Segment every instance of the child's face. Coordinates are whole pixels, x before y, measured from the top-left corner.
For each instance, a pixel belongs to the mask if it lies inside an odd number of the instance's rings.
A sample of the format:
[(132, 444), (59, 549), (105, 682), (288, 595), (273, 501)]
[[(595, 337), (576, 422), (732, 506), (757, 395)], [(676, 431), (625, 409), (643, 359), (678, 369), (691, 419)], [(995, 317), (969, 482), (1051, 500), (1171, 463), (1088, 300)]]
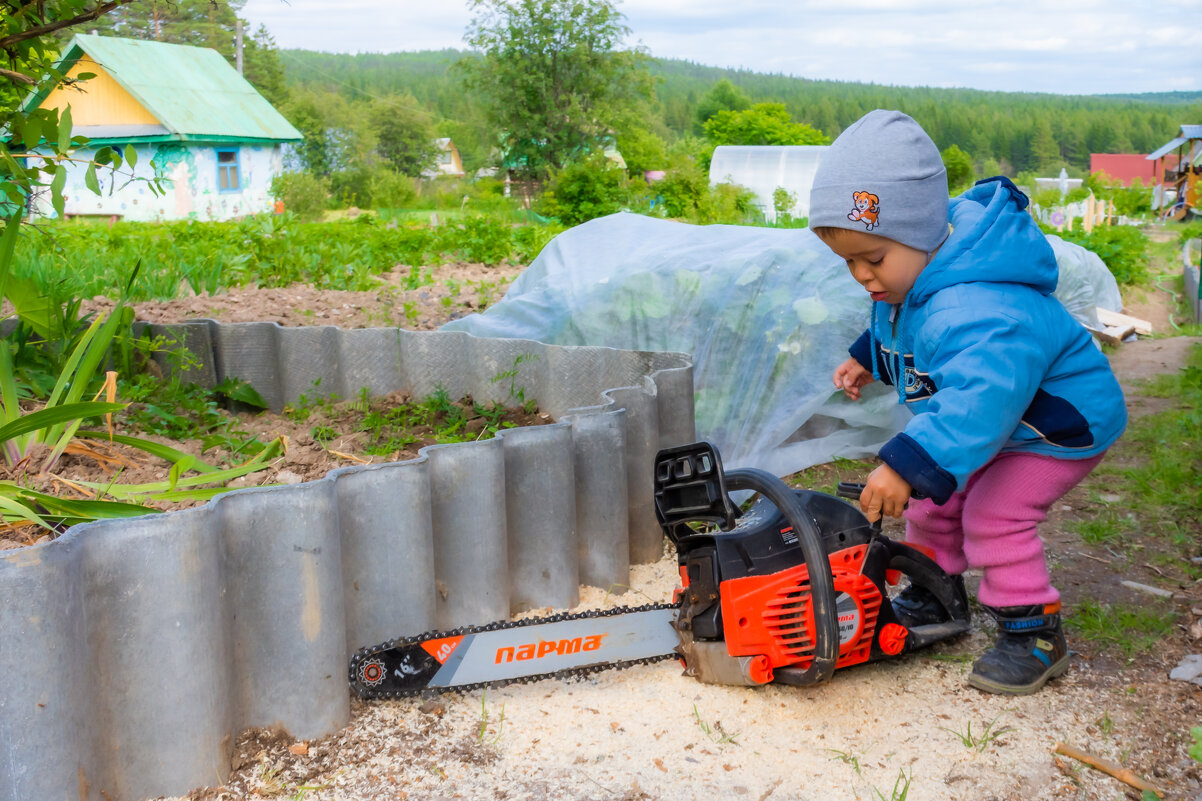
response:
[(893, 304), (900, 304), (913, 286), (917, 278), (929, 261), (926, 253), (887, 238), (863, 232), (844, 229), (833, 229), (820, 235), (821, 240), (838, 255), (844, 258), (853, 277), (867, 290), (874, 301), (883, 301)]

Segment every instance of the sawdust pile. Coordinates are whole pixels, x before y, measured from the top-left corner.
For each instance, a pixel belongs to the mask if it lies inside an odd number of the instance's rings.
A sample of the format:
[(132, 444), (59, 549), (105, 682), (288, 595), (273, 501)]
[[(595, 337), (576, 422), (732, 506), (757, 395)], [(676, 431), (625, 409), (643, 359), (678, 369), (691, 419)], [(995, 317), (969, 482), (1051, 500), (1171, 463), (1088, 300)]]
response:
[[(976, 629), (970, 635), (917, 656), (839, 671), (830, 684), (812, 689), (713, 687), (683, 676), (674, 661), (609, 672), (578, 682), (547, 681), (461, 696), (355, 704), (351, 726), (330, 737), (301, 744), (281, 733), (252, 732), (239, 739), (234, 773), (224, 787), (195, 791), (190, 800), (302, 798), (314, 801), (341, 799), (688, 799), (710, 797), (808, 801), (820, 799), (1028, 799), (1119, 797), (1130, 787), (1051, 753), (1061, 740), (1114, 760), (1127, 746), (1123, 733), (1139, 707), (1131, 688), (1100, 689), (1081, 663), (1039, 695), (1019, 699), (985, 695), (963, 685), (973, 657), (989, 646), (991, 634)], [(580, 609), (669, 600), (676, 581), (675, 558), (666, 555), (659, 563), (633, 568), (631, 592), (620, 595), (584, 588)]]

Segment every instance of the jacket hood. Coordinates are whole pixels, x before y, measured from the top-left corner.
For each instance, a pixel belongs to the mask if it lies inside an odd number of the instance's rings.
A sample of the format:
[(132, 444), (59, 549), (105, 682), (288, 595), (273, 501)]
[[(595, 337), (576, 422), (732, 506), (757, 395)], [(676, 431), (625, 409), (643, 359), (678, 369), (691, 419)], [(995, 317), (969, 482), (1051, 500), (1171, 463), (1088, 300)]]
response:
[(1026, 284), (1047, 295), (1052, 293), (1058, 282), (1058, 267), (1053, 250), (1035, 221), (1026, 210), (1028, 199), (1008, 178), (998, 177), (981, 181), (960, 196), (951, 200), (949, 214), (952, 232), (929, 265), (922, 271), (907, 297), (907, 304), (914, 306), (921, 305), (937, 291), (956, 284), (982, 282)]

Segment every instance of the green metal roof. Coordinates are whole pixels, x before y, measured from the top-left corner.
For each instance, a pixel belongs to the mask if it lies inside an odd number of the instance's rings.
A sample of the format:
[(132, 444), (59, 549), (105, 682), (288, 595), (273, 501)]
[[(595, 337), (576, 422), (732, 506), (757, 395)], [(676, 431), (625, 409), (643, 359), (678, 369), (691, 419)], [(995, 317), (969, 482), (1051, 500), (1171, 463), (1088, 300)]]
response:
[[(299, 140), (304, 137), (218, 53), (212, 49), (159, 42), (79, 33), (72, 39), (58, 66), (64, 73), (85, 54), (101, 66), (178, 139), (203, 140), (210, 137), (226, 140), (263, 140), (286, 141)], [(44, 100), (44, 95), (31, 97), (27, 102), (37, 104)]]

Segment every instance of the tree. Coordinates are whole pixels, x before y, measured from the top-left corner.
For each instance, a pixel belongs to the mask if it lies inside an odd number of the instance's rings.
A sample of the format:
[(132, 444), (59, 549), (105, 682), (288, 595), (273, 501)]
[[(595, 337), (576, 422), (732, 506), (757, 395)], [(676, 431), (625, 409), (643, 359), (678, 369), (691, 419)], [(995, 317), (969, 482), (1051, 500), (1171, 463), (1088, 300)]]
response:
[(259, 93), (274, 106), (278, 107), (287, 101), (289, 94), (285, 81), (284, 69), (273, 37), (264, 25), (260, 25), (252, 37), (245, 40), (243, 62), (245, 79), (254, 86)]
[(1046, 172), (1059, 168), (1062, 163), (1060, 149), (1053, 135), (1050, 124), (1046, 118), (1041, 117), (1036, 122), (1030, 145), (1031, 157), (1031, 165), (1034, 169)]
[(331, 171), (333, 157), (331, 151), (331, 144), (321, 100), (317, 95), (306, 93), (292, 98), (281, 112), (304, 137), (296, 147), (295, 153), (301, 169), (312, 173), (317, 176), (328, 176)]
[(974, 177), (973, 163), (970, 155), (954, 144), (941, 151), (941, 157), (947, 173), (947, 180), (950, 193), (956, 195), (968, 188)]
[(794, 122), (783, 103), (758, 103), (743, 111), (719, 111), (704, 124), (705, 134), (715, 145), (824, 145), (830, 143), (830, 139), (821, 132), (804, 123)]
[(749, 109), (752, 104), (751, 99), (739, 88), (726, 78), (722, 78), (714, 84), (698, 103), (695, 112), (695, 132), (699, 134), (704, 133), (704, 126), (713, 116), (722, 111), (743, 111)]
[(245, 4), (246, 0), (132, 0), (97, 23), (96, 29), (119, 36), (212, 48), (233, 62), (237, 13)]
[(480, 55), (459, 62), (469, 88), (479, 92), (488, 119), (500, 141), (503, 163), (526, 177), (540, 177), (602, 147), (624, 106), (650, 94), (651, 86), (642, 51), (619, 49), (628, 30), (611, 0), (470, 0), (475, 14), (464, 37)]
[(433, 164), (436, 153), (434, 128), (429, 114), (420, 108), (416, 99), (411, 95), (405, 94), (373, 102), (369, 118), (377, 140), (376, 151), (381, 159), (398, 172), (407, 176), (416, 177)]

